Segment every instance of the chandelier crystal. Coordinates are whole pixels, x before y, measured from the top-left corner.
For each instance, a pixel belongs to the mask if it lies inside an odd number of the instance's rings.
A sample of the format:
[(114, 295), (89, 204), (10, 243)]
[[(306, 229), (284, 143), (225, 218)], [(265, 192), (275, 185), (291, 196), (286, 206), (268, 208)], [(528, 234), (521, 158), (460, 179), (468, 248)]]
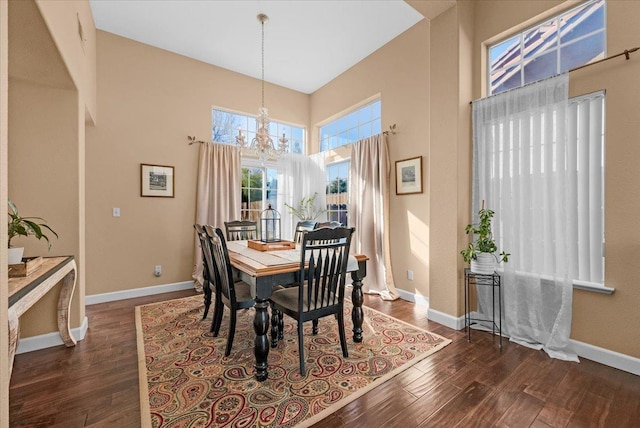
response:
[(256, 136), (252, 139), (250, 145), (247, 141), (245, 136), (240, 127), (236, 139), (237, 144), (242, 150), (243, 154), (250, 154), (258, 157), (262, 164), (268, 159), (278, 158), (288, 152), (288, 142), (284, 132), (282, 138), (278, 139), (279, 143), (277, 148), (269, 134), (269, 127), (270, 121), (268, 117), (268, 111), (264, 104), (264, 25), (269, 19), (267, 15), (263, 14), (258, 14), (257, 18), (262, 27), (262, 67), (261, 86), (262, 92), (261, 105), (257, 120), (257, 128)]

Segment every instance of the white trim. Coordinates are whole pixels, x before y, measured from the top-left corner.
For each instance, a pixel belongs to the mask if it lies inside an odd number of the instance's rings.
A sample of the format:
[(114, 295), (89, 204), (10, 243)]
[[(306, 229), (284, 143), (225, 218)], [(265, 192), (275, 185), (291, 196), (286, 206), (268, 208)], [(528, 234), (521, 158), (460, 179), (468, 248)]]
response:
[[(16, 354), (20, 354), (33, 351), (52, 347), (62, 345), (64, 345), (59, 332), (53, 332), (44, 334), (20, 339), (16, 352)], [(78, 341), (83, 340), (88, 329), (88, 319), (85, 317), (80, 327), (71, 329), (72, 336)]]
[(145, 287), (106, 293), (91, 295), (85, 297), (85, 305), (90, 305), (114, 301), (159, 294), (169, 292), (186, 290), (194, 287), (194, 280), (181, 282)]
[(592, 345), (582, 342), (570, 339), (571, 344), (573, 345), (576, 352), (579, 356), (596, 362), (605, 365), (634, 374), (640, 376), (640, 359), (603, 348)]
[(428, 319), (432, 321), (436, 322), (450, 328), (457, 330), (463, 330), (465, 323), (465, 319), (464, 315), (460, 317), (455, 317), (451, 315), (429, 308), (427, 315)]
[(428, 309), (429, 303), (429, 297), (413, 293), (400, 289), (396, 289), (401, 299), (408, 301), (420, 306), (426, 306)]

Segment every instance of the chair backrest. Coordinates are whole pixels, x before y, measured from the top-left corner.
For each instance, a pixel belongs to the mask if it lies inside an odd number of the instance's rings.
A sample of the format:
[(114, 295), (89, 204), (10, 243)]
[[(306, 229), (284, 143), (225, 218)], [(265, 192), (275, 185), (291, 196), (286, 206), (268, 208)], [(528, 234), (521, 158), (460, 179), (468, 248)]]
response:
[(309, 231), (314, 229), (317, 221), (311, 220), (302, 220), (297, 223), (294, 234), (294, 242), (301, 243), (302, 236), (305, 231)]
[(205, 230), (203, 226), (199, 224), (194, 224), (194, 228), (198, 236), (201, 246), (202, 255), (203, 263), (203, 275), (205, 282), (213, 283), (215, 280), (213, 269), (213, 262), (211, 248), (208, 237)]
[(316, 223), (314, 229), (317, 229), (325, 227), (335, 228), (336, 227), (341, 227), (344, 225), (340, 222), (336, 221), (330, 221), (326, 222), (320, 222)]
[(217, 283), (220, 287), (220, 291), (223, 296), (230, 301), (231, 305), (235, 305), (236, 299), (234, 284), (233, 273), (223, 232), (220, 228), (214, 228), (208, 224), (204, 226), (210, 244), (213, 257), (214, 270)]
[(253, 221), (232, 221), (228, 222), (224, 222), (226, 231), (226, 239), (229, 241), (244, 240), (253, 239), (257, 239), (258, 236), (257, 231), (257, 222)]
[(354, 228), (337, 227), (332, 229), (328, 228), (318, 229), (304, 233), (302, 240), (300, 274), (301, 284), (306, 284), (306, 287), (299, 286), (298, 307), (299, 312), (315, 312), (319, 318), (326, 313), (335, 312), (335, 307), (342, 305), (344, 298), (344, 291), (348, 258), (351, 240)]

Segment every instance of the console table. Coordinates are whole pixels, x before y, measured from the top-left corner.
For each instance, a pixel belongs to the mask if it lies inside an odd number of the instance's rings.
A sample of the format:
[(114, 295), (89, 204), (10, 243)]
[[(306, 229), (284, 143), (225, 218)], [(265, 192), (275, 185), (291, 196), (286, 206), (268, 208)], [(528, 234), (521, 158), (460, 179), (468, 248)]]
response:
[(76, 342), (70, 331), (69, 320), (70, 305), (76, 281), (76, 264), (73, 256), (64, 256), (62, 257), (49, 257), (43, 258), (43, 262), (39, 269), (25, 277), (9, 278), (8, 309), (9, 343), (9, 375), (11, 375), (14, 358), (19, 339), (19, 317), (30, 308), (58, 283), (62, 280), (62, 285), (58, 301), (57, 317), (58, 329), (63, 342), (68, 347), (75, 346)]
[[(477, 322), (490, 322), (492, 327), (492, 334), (495, 335), (497, 329), (499, 336), (500, 349), (502, 349), (502, 325), (501, 321), (503, 316), (503, 308), (501, 288), (501, 277), (498, 273), (486, 274), (473, 273), (469, 268), (465, 268), (464, 272), (465, 276), (465, 327), (467, 330), (469, 343), (471, 340), (471, 325)], [(470, 308), (470, 286), (476, 285), (476, 291), (479, 291), (479, 286), (491, 287), (492, 293), (492, 319), (472, 318)], [(496, 324), (495, 292), (497, 288), (498, 294), (498, 300), (499, 312), (498, 323)]]

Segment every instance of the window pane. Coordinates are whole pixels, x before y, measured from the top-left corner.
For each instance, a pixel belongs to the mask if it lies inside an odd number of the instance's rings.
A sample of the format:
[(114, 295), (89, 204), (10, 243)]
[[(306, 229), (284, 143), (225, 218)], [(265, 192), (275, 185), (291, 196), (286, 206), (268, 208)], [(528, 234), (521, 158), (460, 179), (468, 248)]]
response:
[(347, 116), (346, 120), (348, 129), (349, 128), (356, 128), (358, 125), (358, 113), (359, 112), (355, 111), (347, 115)]
[(371, 135), (375, 135), (381, 133), (381, 122), (379, 121), (373, 121), (371, 125)]
[(499, 70), (491, 75), (491, 93), (493, 94), (517, 87), (522, 86), (521, 77), (521, 67), (519, 63), (517, 66), (504, 70)]
[(371, 113), (372, 115), (372, 119), (380, 118), (381, 116), (381, 103), (379, 100), (371, 104), (371, 109), (372, 109)]
[(550, 49), (557, 47), (557, 20), (554, 19), (524, 34), (524, 58), (527, 59), (542, 53)]
[(489, 54), (492, 74), (497, 69), (510, 66), (515, 61), (520, 61), (520, 38), (519, 35), (492, 47), (489, 50)]
[(320, 150), (325, 151), (357, 141), (360, 139), (380, 132), (381, 128), (381, 120), (380, 116), (381, 108), (381, 101), (377, 100), (369, 104), (364, 106), (325, 125), (320, 128)]
[(600, 32), (566, 46), (561, 49), (561, 72), (563, 72), (584, 64), (604, 58), (605, 46), (605, 36), (604, 32)]
[(570, 41), (588, 34), (605, 28), (604, 5), (604, 1), (601, 0), (596, 2), (569, 12), (560, 19), (561, 43), (564, 44)]
[(557, 74), (557, 51), (555, 50), (535, 58), (524, 65), (524, 84), (530, 83)]
[(359, 120), (360, 124), (368, 122), (371, 120), (371, 110), (370, 106), (364, 106), (359, 112)]

